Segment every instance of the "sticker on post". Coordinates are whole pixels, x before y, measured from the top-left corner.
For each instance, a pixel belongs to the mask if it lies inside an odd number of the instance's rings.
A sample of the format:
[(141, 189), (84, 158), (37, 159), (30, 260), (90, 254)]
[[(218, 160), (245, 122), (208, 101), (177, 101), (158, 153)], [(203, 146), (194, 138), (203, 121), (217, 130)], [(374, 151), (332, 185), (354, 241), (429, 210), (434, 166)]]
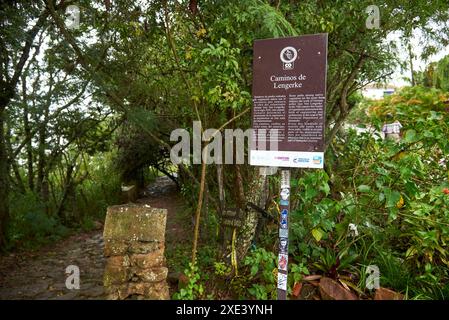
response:
[(282, 188), (280, 195), (282, 200), (288, 200), (290, 194), (290, 190), (288, 188), (284, 188), (283, 190)]
[(288, 210), (287, 209), (283, 209), (281, 212), (281, 218), (283, 219), (287, 219), (288, 214)]
[(280, 253), (283, 254), (288, 254), (288, 239), (286, 238), (280, 238), (279, 249)]
[(288, 206), (289, 205), (289, 201), (287, 200), (280, 200), (280, 205), (283, 206)]
[(284, 229), (279, 229), (279, 237), (282, 238), (288, 238), (288, 229), (286, 228)]
[(285, 290), (286, 292), (287, 288), (287, 275), (280, 272), (278, 272), (278, 281), (277, 285), (278, 289)]
[(287, 219), (283, 219), (281, 218), (280, 224), (280, 228), (283, 229), (288, 229), (288, 224)]
[(288, 188), (290, 187), (290, 171), (288, 170), (282, 170), (281, 173), (281, 189)]
[(285, 271), (287, 271), (288, 257), (288, 255), (286, 254), (279, 254), (278, 261), (279, 269)]

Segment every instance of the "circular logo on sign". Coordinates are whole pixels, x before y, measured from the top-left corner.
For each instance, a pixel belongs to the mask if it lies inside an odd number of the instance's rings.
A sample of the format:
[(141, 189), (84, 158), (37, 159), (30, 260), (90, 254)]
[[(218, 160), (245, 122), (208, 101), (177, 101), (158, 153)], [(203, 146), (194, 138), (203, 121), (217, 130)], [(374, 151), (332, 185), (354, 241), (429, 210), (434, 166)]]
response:
[(280, 57), (281, 61), (287, 64), (294, 62), (296, 59), (298, 54), (296, 49), (293, 47), (289, 46), (282, 49), (280, 53)]

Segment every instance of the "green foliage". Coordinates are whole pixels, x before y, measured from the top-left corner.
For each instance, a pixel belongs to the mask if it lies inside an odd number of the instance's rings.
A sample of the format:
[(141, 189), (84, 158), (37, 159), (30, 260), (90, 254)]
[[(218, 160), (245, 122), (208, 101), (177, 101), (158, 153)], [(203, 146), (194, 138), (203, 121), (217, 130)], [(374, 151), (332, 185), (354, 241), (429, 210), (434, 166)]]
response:
[(200, 281), (199, 267), (195, 264), (189, 263), (189, 267), (184, 271), (185, 274), (188, 279), (188, 283), (185, 287), (181, 289), (173, 295), (173, 298), (179, 300), (188, 300), (199, 299), (203, 296), (204, 288)]
[(93, 220), (97, 219), (101, 220), (105, 217), (107, 206), (120, 201), (121, 193), (120, 186), (121, 182), (119, 174), (115, 169), (113, 163), (115, 155), (114, 153), (104, 153), (92, 157), (86, 169), (89, 173), (89, 177), (82, 182), (82, 184), (77, 187), (77, 198), (83, 200), (78, 203), (78, 209), (84, 217)]
[(64, 185), (57, 185), (65, 178), (55, 171), (50, 177), (50, 182), (54, 187), (54, 197), (47, 202), (42, 202), (42, 196), (34, 191), (27, 190), (25, 193), (15, 192), (10, 199), (11, 221), (8, 232), (9, 245), (10, 249), (19, 247), (36, 248), (42, 245), (59, 239), (69, 234), (70, 229), (79, 228), (86, 230), (93, 230), (95, 220), (103, 220), (108, 206), (119, 201), (121, 192), (119, 175), (112, 169), (112, 160), (113, 154), (108, 153), (91, 157), (88, 163), (79, 162), (80, 173), (87, 177), (76, 185), (68, 200), (64, 201), (59, 217), (56, 213), (61, 206)]
[(449, 56), (445, 56), (444, 58), (438, 61), (433, 72), (432, 76), (432, 83), (435, 87), (447, 92), (449, 91)]
[(16, 247), (20, 247), (34, 249), (42, 245), (59, 239), (68, 235), (69, 230), (62, 225), (58, 217), (48, 216), (45, 211), (45, 206), (37, 195), (32, 192), (28, 192), (25, 194), (13, 194), (11, 201), (11, 211), (12, 213), (8, 236), (9, 240), (9, 249)]
[(292, 263), (290, 265), (289, 275), (292, 283), (293, 285), (296, 283), (301, 281), (304, 275), (309, 275), (310, 273), (309, 269), (306, 266), (306, 259), (303, 259), (304, 261), (298, 264)]
[[(9, 238), (15, 243), (49, 237), (62, 225), (90, 227), (117, 198), (120, 182), (139, 182), (148, 166), (161, 169), (169, 169), (170, 132), (176, 128), (191, 128), (193, 120), (201, 120), (204, 127), (219, 127), (231, 120), (229, 127), (246, 128), (250, 127), (250, 113), (234, 118), (251, 106), (253, 40), (325, 32), (329, 35), (326, 123), (337, 125), (329, 133), (337, 132), (351, 110), (358, 109), (350, 118), (353, 123), (364, 122), (379, 130), (390, 112), (403, 124), (404, 134), (401, 143), (377, 140), (369, 133), (359, 135), (341, 130), (337, 136), (326, 135), (331, 143), (326, 153), (326, 171), (297, 171), (292, 184), (291, 239), (289, 253), (295, 263), (291, 265), (294, 282), (306, 273), (321, 272), (337, 277), (349, 274), (360, 283), (364, 272), (355, 267), (376, 262), (386, 269), (384, 282), (400, 290), (415, 290), (415, 296), (447, 296), (447, 195), (440, 190), (447, 187), (448, 151), (447, 95), (435, 89), (410, 88), (374, 104), (362, 101), (355, 90), (359, 85), (380, 79), (395, 68), (395, 46), (385, 41), (391, 32), (400, 32), (406, 40), (412, 38), (413, 26), (423, 31), (428, 41), (422, 48), (427, 55), (447, 44), (448, 3), (444, 1), (418, 2), (386, 0), (380, 5), (382, 28), (367, 30), (365, 9), (372, 1), (339, 0), (269, 1), (264, 0), (194, 1), (199, 10), (187, 9), (187, 1), (150, 1), (140, 5), (128, 0), (119, 0), (106, 10), (103, 1), (79, 0), (83, 15), (80, 28), (62, 34), (53, 22), (64, 10), (62, 1), (57, 16), (42, 20), (28, 56), (22, 54), (30, 28), (45, 9), (44, 3), (2, 5), (0, 12), (2, 59), (1, 77), (7, 85), (22, 56), (26, 59), (25, 68), (11, 90), (2, 90), (2, 139), (1, 144), (12, 170), (2, 170), (1, 181), (7, 181), (11, 172), (11, 227)], [(257, 249), (244, 260), (243, 274), (230, 280), (240, 297), (275, 298), (276, 257), (270, 250)], [(246, 165), (241, 165), (238, 174), (233, 166), (223, 166), (227, 205), (239, 203), (240, 190), (245, 196), (257, 175)], [(179, 172), (183, 196), (193, 205), (196, 201), (200, 172), (198, 165), (187, 166), (191, 173)], [(188, 267), (189, 285), (177, 294), (178, 299), (204, 297), (197, 266)], [(432, 84), (447, 91), (448, 58), (444, 58), (432, 72)], [(215, 251), (205, 245), (198, 253), (199, 266), (213, 266)], [(407, 284), (394, 282), (393, 268), (400, 265), (411, 277)], [(212, 199), (216, 198), (216, 176), (208, 169), (206, 187)], [(216, 275), (226, 276), (228, 268), (216, 263)], [(116, 150), (113, 169), (107, 151)], [(212, 212), (211, 227), (219, 226), (217, 216)], [(116, 128), (120, 127), (114, 146), (110, 142)], [(4, 210), (0, 213), (1, 227), (8, 216)], [(351, 234), (349, 224), (357, 226), (359, 234)], [(234, 189), (242, 182), (244, 190)], [(380, 256), (376, 249), (389, 253)]]
[(214, 262), (215, 274), (218, 276), (222, 276), (229, 275), (231, 272), (232, 271), (231, 266), (226, 265), (224, 262)]
[(260, 248), (253, 251), (248, 255), (245, 258), (243, 265), (249, 268), (249, 274), (250, 280), (253, 284), (248, 290), (249, 294), (257, 299), (274, 299), (276, 296), (277, 270), (277, 262), (275, 254), (262, 248)]
[[(386, 114), (391, 113), (403, 124), (404, 135), (399, 143), (380, 139), (380, 135), (370, 132), (358, 133), (353, 130), (341, 131), (334, 142), (333, 149), (326, 154), (328, 171), (299, 171), (292, 181), (290, 228), (290, 243), (289, 248), (291, 259), (289, 289), (307, 273), (321, 273), (345, 282), (361, 295), (370, 295), (365, 286), (366, 277), (365, 270), (368, 265), (378, 265), (381, 275), (380, 284), (404, 293), (409, 298), (447, 298), (448, 269), (449, 195), (449, 172), (447, 164), (449, 153), (445, 137), (449, 136), (449, 119), (444, 112), (446, 96), (440, 90), (417, 88), (408, 88), (380, 102), (362, 102), (365, 123), (379, 130), (386, 120)], [(270, 275), (270, 269), (276, 266), (274, 257), (262, 249), (252, 253), (248, 260), (248, 275), (252, 277), (261, 276), (251, 288), (250, 295), (260, 298), (269, 298), (270, 287), (265, 284)], [(356, 227), (357, 233), (350, 229), (350, 224)], [(267, 263), (272, 256), (273, 264)]]

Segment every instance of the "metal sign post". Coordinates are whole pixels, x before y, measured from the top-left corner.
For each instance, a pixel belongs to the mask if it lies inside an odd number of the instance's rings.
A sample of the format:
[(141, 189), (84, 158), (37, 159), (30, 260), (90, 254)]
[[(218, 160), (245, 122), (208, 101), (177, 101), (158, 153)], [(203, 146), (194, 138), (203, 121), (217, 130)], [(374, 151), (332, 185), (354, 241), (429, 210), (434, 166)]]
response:
[(281, 171), (280, 205), (279, 230), (279, 244), (278, 267), (277, 292), (278, 300), (287, 300), (287, 284), (288, 262), (288, 230), (289, 226), (288, 222), (288, 218), (290, 210), (290, 169), (284, 167)]

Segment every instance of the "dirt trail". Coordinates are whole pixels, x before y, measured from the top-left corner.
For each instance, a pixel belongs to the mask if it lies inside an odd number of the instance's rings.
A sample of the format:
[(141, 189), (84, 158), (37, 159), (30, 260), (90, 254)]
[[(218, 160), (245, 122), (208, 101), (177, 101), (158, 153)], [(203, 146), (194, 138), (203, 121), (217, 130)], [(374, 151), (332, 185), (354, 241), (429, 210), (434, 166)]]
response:
[[(42, 248), (34, 252), (15, 253), (5, 256), (0, 256), (0, 299), (104, 299), (102, 280), (105, 260), (103, 256), (103, 250), (102, 227), (97, 230), (74, 235), (59, 242)], [(166, 239), (166, 251), (171, 249), (176, 241), (182, 241), (188, 237), (188, 232), (183, 224), (178, 222), (177, 211), (182, 210), (182, 202), (177, 193), (174, 183), (165, 177), (159, 177), (145, 192), (145, 196), (136, 202), (150, 204), (152, 207), (168, 208)], [(68, 265), (77, 265), (80, 270), (80, 290), (68, 290), (65, 285), (66, 277), (65, 270)]]

